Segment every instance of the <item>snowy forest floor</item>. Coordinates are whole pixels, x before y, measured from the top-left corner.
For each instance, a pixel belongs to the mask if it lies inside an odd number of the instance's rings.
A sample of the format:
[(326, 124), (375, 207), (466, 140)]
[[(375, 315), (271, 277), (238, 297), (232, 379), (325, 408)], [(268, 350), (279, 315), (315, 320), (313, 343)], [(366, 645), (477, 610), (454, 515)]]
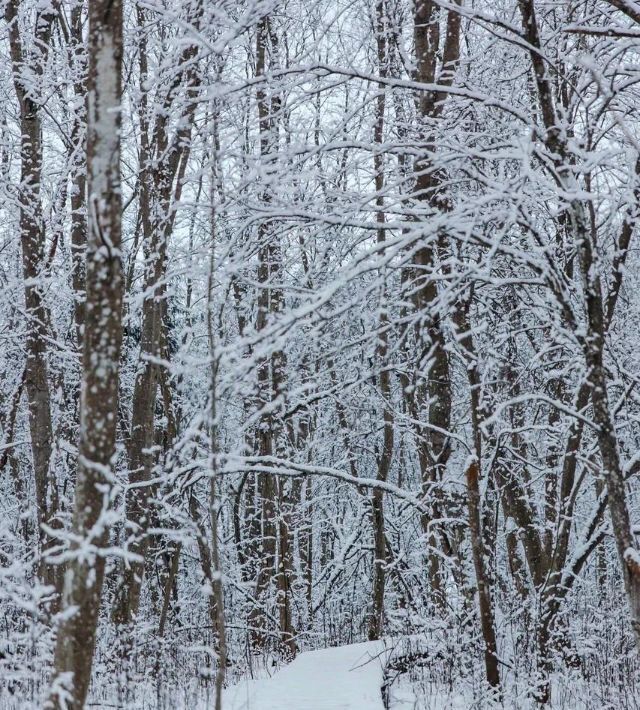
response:
[[(240, 671), (242, 659), (236, 656), (236, 665), (229, 669), (228, 684), (223, 693), (222, 710), (541, 710), (532, 697), (536, 673), (523, 662), (517, 666), (511, 653), (504, 662), (502, 675), (503, 697), (497, 700), (483, 681), (484, 670), (475, 647), (462, 645), (445, 654), (436, 633), (387, 638), (383, 641), (355, 643), (301, 652), (290, 664), (283, 664), (271, 656), (252, 656), (250, 664)], [(137, 656), (137, 669), (124, 673), (110, 672), (111, 654), (100, 654), (87, 708), (117, 708), (121, 710), (211, 710), (215, 705), (212, 667), (183, 664), (180, 674), (164, 678), (151, 672), (142, 655)], [(552, 676), (552, 701), (543, 710), (640, 710), (640, 671), (634, 653), (622, 662), (619, 656), (606, 658), (602, 651), (592, 658), (584, 652), (581, 667), (566, 667)], [(33, 686), (29, 697), (23, 691), (7, 693), (0, 681), (0, 710), (40, 710), (48, 679), (43, 675), (40, 683)], [(196, 652), (203, 660), (210, 647), (186, 644), (181, 649), (189, 656)], [(168, 669), (166, 656), (152, 652), (145, 659)]]
[(381, 690), (384, 680), (384, 669), (388, 651), (383, 643), (371, 642), (301, 653), (295, 660), (268, 679), (242, 682), (227, 689), (223, 704), (224, 710), (283, 710), (287, 708), (298, 710), (384, 710)]
[[(398, 673), (390, 670), (389, 661), (396, 657), (399, 646), (397, 642), (386, 641), (355, 644), (303, 653), (271, 676), (260, 679), (248, 679), (226, 688), (223, 705), (224, 710), (386, 710), (464, 710), (488, 710), (500, 708), (511, 710), (528, 710), (539, 707), (531, 697), (531, 685), (525, 680), (511, 679), (506, 695), (502, 700), (491, 699), (488, 688), (469, 682), (452, 688), (444, 676), (414, 666), (409, 672)], [(616, 710), (640, 708), (640, 699), (635, 692), (638, 688), (620, 688), (618, 693), (610, 685), (604, 693), (600, 683), (588, 683), (576, 672), (556, 677), (552, 684), (552, 701), (547, 710)]]

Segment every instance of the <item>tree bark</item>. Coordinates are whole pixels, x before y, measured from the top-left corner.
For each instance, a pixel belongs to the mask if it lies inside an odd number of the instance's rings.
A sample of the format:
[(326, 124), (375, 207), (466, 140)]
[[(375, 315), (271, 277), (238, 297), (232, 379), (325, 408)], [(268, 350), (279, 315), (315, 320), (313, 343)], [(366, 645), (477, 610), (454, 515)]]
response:
[[(289, 556), (290, 536), (287, 523), (279, 523), (283, 502), (279, 494), (280, 488), (273, 475), (268, 473), (258, 475), (258, 488), (261, 506), (261, 539), (262, 549), (256, 581), (256, 603), (250, 614), (254, 645), (264, 648), (267, 636), (262, 632), (266, 622), (259, 605), (273, 581), (276, 587), (276, 596), (280, 626), (279, 633), (281, 650), (290, 658), (296, 651), (290, 606), (291, 600), (289, 591), (290, 581), (286, 563)], [(256, 434), (254, 447), (258, 455), (267, 457), (275, 455), (282, 427), (270, 406), (283, 392), (286, 361), (284, 352), (280, 348), (276, 348), (260, 360), (257, 367), (258, 393), (256, 404), (262, 410)], [(272, 221), (265, 219), (258, 228), (259, 243), (257, 276), (260, 288), (257, 300), (256, 331), (264, 331), (270, 318), (281, 312), (283, 305), (283, 290), (276, 285), (282, 270), (281, 246)], [(279, 147), (279, 113), (281, 109), (281, 99), (278, 93), (270, 93), (267, 89), (259, 88), (257, 93), (260, 151), (267, 174), (272, 173)], [(277, 65), (278, 39), (269, 16), (265, 16), (258, 25), (256, 36), (256, 76), (263, 76), (267, 70)], [(266, 184), (260, 199), (266, 206), (274, 200), (271, 185)]]
[(478, 606), (484, 645), (485, 670), (487, 682), (494, 688), (500, 689), (500, 678), (497, 653), (497, 643), (493, 602), (491, 592), (491, 582), (487, 569), (487, 560), (482, 523), (482, 505), (479, 482), (482, 459), (482, 435), (481, 422), (486, 417), (481, 398), (481, 381), (476, 352), (468, 314), (471, 303), (471, 294), (467, 302), (457, 304), (454, 314), (460, 344), (463, 349), (470, 389), (470, 405), (475, 457), (469, 464), (466, 471), (468, 516), (472, 554), (478, 595)]
[(87, 155), (89, 207), (87, 259), (87, 294), (84, 342), (79, 455), (73, 522), (72, 560), (66, 573), (63, 598), (65, 615), (58, 632), (54, 663), (55, 671), (50, 698), (52, 707), (80, 710), (84, 705), (89, 687), (104, 574), (105, 548), (109, 543), (110, 522), (107, 514), (111, 503), (118, 403), (119, 367), (122, 337), (123, 280), (121, 250), (120, 118), (122, 91), (122, 0), (93, 0), (89, 9), (89, 53)]
[[(446, 235), (440, 234), (430, 242), (421, 244), (416, 252), (411, 284), (414, 304), (418, 317), (415, 327), (418, 372), (425, 372), (426, 383), (418, 383), (415, 389), (415, 421), (426, 415), (422, 410), (426, 409), (427, 426), (417, 426), (424, 495), (430, 502), (431, 516), (422, 515), (422, 523), (429, 550), (428, 564), (433, 600), (439, 609), (445, 608), (445, 588), (438, 547), (451, 548), (446, 534), (437, 520), (446, 515), (440, 484), (451, 452), (448, 433), (452, 401), (451, 378), (445, 338), (438, 306), (438, 286), (432, 275), (439, 254), (446, 249)], [(452, 10), (447, 13), (446, 35), (442, 52), (441, 68), (438, 73), (438, 54), (440, 50), (440, 7), (432, 0), (417, 0), (414, 6), (414, 38), (416, 58), (415, 80), (424, 83), (439, 83), (444, 87), (452, 84), (459, 57), (460, 15)], [(427, 219), (429, 214), (449, 210), (449, 202), (441, 187), (441, 180), (433, 161), (435, 146), (430, 123), (441, 115), (446, 97), (442, 92), (422, 91), (418, 98), (422, 154), (414, 162), (414, 199), (425, 208), (425, 214), (417, 219)]]
[[(150, 488), (144, 483), (151, 478), (154, 461), (155, 415), (160, 369), (157, 360), (164, 355), (163, 346), (167, 339), (166, 300), (167, 243), (173, 227), (176, 213), (171, 207), (181, 196), (182, 182), (190, 152), (190, 142), (195, 104), (190, 101), (183, 111), (182, 124), (170, 143), (167, 117), (171, 114), (177, 90), (183, 80), (188, 93), (196, 87), (198, 79), (194, 61), (197, 54), (197, 44), (188, 44), (179, 59), (178, 65), (180, 69), (161, 98), (162, 104), (153, 126), (149, 125), (147, 94), (142, 90), (141, 171), (140, 209), (145, 255), (144, 292), (141, 327), (140, 360), (134, 386), (130, 436), (127, 449), (130, 483), (136, 485), (128, 493), (126, 500), (127, 520), (135, 526), (130, 544), (131, 551), (140, 561), (133, 561), (124, 568), (113, 614), (118, 625), (124, 627), (131, 623), (138, 612), (148, 540), (146, 533), (150, 518), (149, 502)], [(149, 75), (146, 43), (143, 39), (140, 51), (141, 82), (147, 81)], [(137, 7), (139, 24), (144, 25), (145, 17), (142, 8)], [(202, 7), (197, 6), (194, 22), (196, 26)]]
[[(625, 480), (607, 390), (607, 375), (604, 362), (605, 340), (608, 322), (613, 312), (613, 307), (604, 302), (599, 265), (596, 258), (597, 234), (594, 224), (590, 227), (584, 202), (576, 194), (579, 190), (570, 162), (571, 150), (562, 131), (554, 105), (552, 87), (542, 52), (534, 0), (519, 0), (524, 33), (530, 47), (530, 56), (535, 76), (543, 124), (545, 129), (544, 143), (551, 157), (556, 182), (568, 197), (561, 217), (579, 250), (579, 263), (585, 309), (586, 331), (582, 344), (586, 367), (585, 387), (590, 391), (594, 419), (608, 497), (608, 506), (630, 612), (631, 622), (638, 646), (640, 646), (640, 555), (632, 532), (625, 487)], [(613, 306), (620, 287), (619, 263), (614, 262)], [(547, 702), (548, 688), (540, 701)]]
[[(390, 472), (394, 443), (394, 417), (391, 405), (391, 378), (387, 362), (389, 331), (389, 317), (387, 311), (387, 288), (385, 283), (381, 293), (382, 300), (379, 317), (376, 350), (376, 364), (380, 369), (378, 377), (378, 384), (383, 414), (383, 432), (380, 450), (378, 457), (377, 480), (386, 481)], [(368, 634), (369, 640), (378, 640), (382, 634), (384, 619), (384, 600), (386, 577), (386, 545), (383, 490), (374, 489), (371, 500), (374, 544), (372, 610), (369, 622)], [(374, 142), (378, 149), (374, 154), (374, 177), (376, 193), (376, 219), (379, 225), (377, 232), (377, 244), (385, 243), (385, 219), (383, 190), (385, 185), (383, 147), (386, 97), (384, 85), (379, 84), (375, 109)], [(376, 38), (378, 69), (382, 77), (388, 76), (388, 36), (390, 32), (387, 26), (389, 21), (385, 0), (378, 0), (375, 8)]]
[(21, 189), (20, 228), (26, 312), (26, 366), (25, 375), (36, 499), (37, 519), (41, 559), (40, 575), (44, 583), (52, 585), (60, 592), (61, 578), (58, 569), (44, 559), (53, 541), (42, 526), (57, 527), (58, 491), (54, 473), (50, 468), (53, 444), (51, 402), (47, 356), (47, 341), (50, 334), (50, 317), (44, 299), (42, 280), (45, 269), (45, 228), (42, 216), (41, 185), (43, 153), (41, 115), (41, 100), (33, 83), (33, 77), (43, 77), (56, 10), (53, 5), (36, 16), (35, 49), (25, 49), (19, 26), (19, 0), (10, 0), (5, 7), (5, 18), (9, 27), (10, 50), (15, 88), (20, 108), (21, 148)]

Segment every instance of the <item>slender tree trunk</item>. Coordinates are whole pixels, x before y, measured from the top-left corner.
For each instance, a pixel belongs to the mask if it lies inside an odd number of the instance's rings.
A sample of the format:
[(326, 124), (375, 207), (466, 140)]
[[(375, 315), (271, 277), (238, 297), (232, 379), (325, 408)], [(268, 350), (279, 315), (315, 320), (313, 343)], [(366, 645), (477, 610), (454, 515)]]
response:
[(222, 710), (222, 690), (226, 672), (227, 654), (223, 580), (219, 544), (219, 517), (220, 505), (218, 489), (219, 463), (220, 457), (218, 411), (218, 372), (219, 362), (217, 350), (216, 325), (214, 306), (214, 282), (216, 262), (215, 258), (217, 218), (215, 199), (215, 191), (217, 163), (214, 158), (213, 169), (213, 183), (211, 189), (211, 237), (209, 270), (207, 282), (207, 335), (210, 364), (210, 381), (209, 392), (210, 402), (208, 428), (210, 448), (209, 483), (209, 510), (211, 534), (211, 557), (213, 573), (211, 594), (215, 602), (215, 626), (217, 634), (218, 663), (215, 682), (215, 710)]
[(280, 505), (278, 540), (279, 547), (278, 552), (277, 588), (281, 644), (284, 654), (289, 660), (296, 656), (297, 650), (293, 620), (293, 604), (292, 581), (294, 576), (293, 561), (293, 536), (292, 532), (293, 514), (292, 495), (287, 491), (290, 483), (281, 479), (278, 483), (278, 498)]
[[(140, 561), (133, 561), (124, 569), (113, 613), (115, 621), (124, 628), (133, 621), (138, 611), (144, 573), (144, 560), (148, 544), (147, 531), (152, 513), (149, 509), (150, 486), (143, 484), (151, 478), (154, 462), (155, 418), (158, 387), (161, 375), (157, 360), (163, 356), (163, 344), (167, 341), (166, 301), (167, 243), (173, 228), (176, 212), (170, 208), (181, 197), (182, 183), (190, 153), (190, 141), (195, 104), (190, 102), (182, 112), (183, 123), (170, 143), (167, 122), (179, 83), (174, 78), (162, 98), (162, 104), (152, 128), (149, 124), (147, 94), (142, 90), (141, 171), (140, 207), (145, 255), (144, 294), (142, 313), (139, 366), (134, 385), (132, 404), (131, 430), (127, 449), (130, 483), (135, 485), (127, 495), (127, 520), (135, 527), (129, 549)], [(199, 77), (194, 66), (198, 46), (190, 43), (179, 58), (179, 75), (188, 90), (195, 89)], [(140, 70), (142, 82), (147, 81), (149, 74), (146, 44), (143, 40), (140, 51)], [(146, 19), (142, 8), (138, 7), (138, 21), (142, 27)], [(196, 4), (195, 26), (200, 18), (201, 7)]]
[(479, 482), (482, 459), (482, 434), (481, 425), (485, 415), (481, 399), (481, 381), (477, 357), (468, 312), (471, 304), (472, 292), (467, 302), (457, 304), (454, 314), (460, 344), (464, 351), (470, 389), (471, 416), (475, 454), (466, 471), (468, 515), (472, 554), (478, 594), (478, 605), (483, 639), (486, 680), (494, 688), (500, 689), (500, 678), (497, 653), (497, 642), (490, 576), (487, 571), (487, 561), (482, 524), (482, 506)]
[(484, 646), (485, 669), (487, 682), (494, 688), (500, 688), (500, 680), (498, 664), (495, 624), (490, 586), (487, 576), (480, 515), (481, 503), (479, 484), (479, 464), (475, 461), (468, 466), (466, 474), (470, 532), (472, 552), (478, 592), (478, 603)]
[[(260, 604), (271, 584), (275, 583), (279, 618), (283, 625), (278, 631), (285, 655), (295, 654), (291, 616), (286, 607), (290, 602), (288, 573), (286, 567), (289, 551), (290, 538), (286, 523), (282, 528), (285, 537), (279, 537), (279, 488), (272, 474), (259, 474), (258, 487), (261, 506), (261, 559), (258, 564), (256, 587), (256, 603), (250, 613), (250, 624), (253, 628), (253, 644), (263, 649), (267, 639), (262, 630), (266, 624)], [(275, 454), (282, 426), (269, 405), (282, 394), (284, 383), (285, 355), (280, 349), (276, 349), (258, 363), (258, 393), (257, 406), (266, 411), (261, 414), (256, 434), (255, 449), (260, 457), (269, 457)], [(257, 304), (256, 331), (265, 330), (270, 318), (279, 313), (283, 307), (283, 291), (275, 283), (280, 277), (282, 266), (281, 247), (272, 222), (266, 219), (259, 226), (258, 279), (260, 286)], [(281, 109), (281, 96), (259, 87), (257, 95), (260, 149), (266, 172), (270, 175), (276, 162), (279, 146), (279, 113)], [(256, 76), (263, 76), (267, 70), (277, 66), (278, 38), (267, 15), (259, 22), (256, 37)], [(266, 206), (273, 201), (272, 188), (269, 182), (262, 192), (261, 199)], [(283, 565), (279, 571), (277, 565)]]
[(52, 7), (36, 16), (35, 43), (38, 47), (37, 54), (25, 50), (19, 27), (19, 0), (10, 0), (5, 6), (5, 18), (8, 24), (11, 56), (15, 88), (20, 107), (21, 149), (21, 191), (20, 228), (26, 312), (26, 361), (25, 380), (28, 403), (32, 458), (35, 482), (36, 506), (41, 558), (40, 575), (44, 582), (53, 586), (60, 592), (61, 578), (57, 568), (44, 559), (52, 541), (42, 526), (57, 527), (58, 493), (54, 472), (50, 469), (53, 444), (51, 402), (47, 357), (47, 340), (50, 335), (50, 317), (44, 300), (42, 280), (45, 268), (45, 225), (42, 217), (41, 186), (43, 153), (41, 115), (41, 106), (34, 80), (43, 75), (56, 10)]
[[(72, 184), (70, 200), (71, 204), (71, 243), (73, 268), (72, 275), (72, 283), (74, 294), (74, 317), (78, 344), (81, 348), (85, 317), (85, 255), (87, 236), (86, 190), (86, 169), (84, 163), (86, 152), (86, 85), (79, 78), (74, 85), (74, 93), (77, 104), (71, 134), (73, 155)], [(85, 66), (84, 47), (82, 32), (82, 4), (73, 8), (71, 19), (71, 51), (75, 60), (74, 70), (81, 73)]]
[(590, 386), (594, 421), (597, 426), (597, 438), (603, 466), (604, 478), (607, 491), (610, 516), (630, 612), (631, 624), (640, 649), (640, 551), (632, 532), (626, 489), (625, 477), (620, 457), (617, 438), (607, 392), (607, 377), (604, 363), (605, 323), (600, 281), (593, 255), (593, 246), (586, 231), (583, 235), (580, 261), (585, 291), (588, 329), (585, 344), (585, 357), (587, 368), (587, 380)]
[[(383, 433), (378, 462), (377, 479), (386, 482), (391, 466), (394, 442), (394, 417), (391, 405), (391, 378), (387, 362), (389, 331), (389, 317), (387, 311), (387, 288), (385, 283), (382, 294), (376, 350), (376, 363), (380, 370), (378, 383), (383, 413)], [(384, 601), (386, 578), (386, 544), (384, 510), (384, 495), (382, 490), (375, 488), (371, 499), (374, 544), (372, 610), (369, 622), (368, 634), (369, 640), (378, 640), (382, 634), (384, 619)], [(383, 190), (385, 185), (383, 145), (386, 97), (384, 85), (379, 84), (375, 111), (374, 142), (378, 149), (374, 154), (374, 177), (376, 193), (376, 219), (379, 225), (376, 241), (380, 244), (385, 242), (385, 219)], [(384, 0), (377, 0), (375, 9), (377, 55), (380, 75), (385, 78), (388, 74), (388, 38), (389, 34), (387, 8)]]
[(172, 591), (174, 587), (179, 567), (179, 563), (182, 547), (182, 543), (176, 543), (171, 550), (170, 557), (170, 561), (168, 573), (165, 578), (165, 582), (163, 592), (163, 596), (158, 625), (158, 637), (163, 639), (165, 630), (171, 598)]

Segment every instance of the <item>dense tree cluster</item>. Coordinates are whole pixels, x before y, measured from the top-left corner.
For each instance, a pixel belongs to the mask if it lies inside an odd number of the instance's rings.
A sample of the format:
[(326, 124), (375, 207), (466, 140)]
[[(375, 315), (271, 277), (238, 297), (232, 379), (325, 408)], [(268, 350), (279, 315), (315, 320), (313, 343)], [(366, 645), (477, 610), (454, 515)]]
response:
[(637, 707), (640, 633), (640, 398), (638, 221), (640, 198), (640, 2), (626, 0), (1, 0), (0, 151), (0, 707), (82, 708), (88, 702), (126, 707), (193, 707), (203, 697), (220, 709), (223, 685), (309, 649), (385, 637), (398, 646), (389, 671), (434, 685), (472, 688), (477, 707), (549, 702), (559, 687), (575, 687), (586, 708)]

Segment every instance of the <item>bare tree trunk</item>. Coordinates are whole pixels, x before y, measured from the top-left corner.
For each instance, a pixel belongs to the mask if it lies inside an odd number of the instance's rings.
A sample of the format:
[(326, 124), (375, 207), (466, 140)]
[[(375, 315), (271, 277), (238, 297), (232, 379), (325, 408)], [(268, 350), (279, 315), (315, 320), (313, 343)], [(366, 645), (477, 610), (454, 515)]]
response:
[[(271, 474), (259, 474), (258, 487), (261, 505), (261, 529), (262, 557), (258, 564), (256, 584), (256, 603), (250, 614), (254, 645), (264, 648), (266, 637), (262, 631), (265, 625), (265, 619), (259, 605), (271, 584), (275, 582), (279, 620), (284, 624), (279, 630), (281, 646), (287, 656), (294, 655), (296, 650), (290, 612), (286, 607), (290, 602), (288, 573), (285, 562), (289, 555), (290, 536), (285, 523), (282, 529), (284, 536), (279, 537), (278, 510), (280, 488)], [(258, 407), (268, 410), (261, 414), (256, 435), (255, 448), (259, 456), (274, 456), (282, 427), (269, 406), (282, 393), (285, 364), (285, 354), (278, 348), (259, 362), (257, 375), (258, 383)], [(269, 318), (279, 313), (283, 306), (283, 290), (273, 283), (279, 279), (282, 267), (282, 255), (278, 238), (273, 233), (273, 224), (266, 219), (259, 226), (258, 279), (260, 286), (257, 305), (256, 330), (260, 333), (267, 325)], [(257, 102), (259, 125), (260, 153), (268, 173), (275, 162), (278, 150), (278, 131), (281, 100), (278, 94), (259, 87), (257, 94)], [(256, 76), (263, 76), (267, 70), (277, 64), (278, 38), (267, 15), (259, 22), (256, 37)], [(273, 198), (271, 185), (266, 185), (260, 197), (267, 206)], [(280, 571), (276, 564), (284, 565)]]
[(278, 499), (280, 503), (280, 510), (278, 528), (278, 553), (277, 588), (281, 644), (285, 657), (292, 659), (297, 653), (292, 613), (292, 591), (291, 586), (294, 574), (293, 565), (293, 537), (292, 533), (293, 507), (292, 497), (287, 488), (291, 483), (281, 479), (278, 482)]
[[(85, 319), (85, 255), (87, 236), (86, 191), (86, 169), (84, 163), (86, 152), (86, 136), (85, 132), (86, 120), (86, 88), (83, 81), (78, 80), (74, 86), (74, 92), (78, 107), (74, 118), (71, 135), (72, 149), (74, 153), (72, 176), (71, 205), (71, 243), (73, 267), (72, 276), (72, 284), (74, 292), (74, 317), (78, 345), (81, 346)], [(70, 50), (76, 62), (75, 71), (79, 73), (84, 66), (84, 46), (82, 34), (82, 5), (78, 4), (73, 9), (71, 16), (71, 45)]]
[(478, 592), (478, 603), (484, 646), (485, 669), (487, 682), (494, 688), (500, 688), (500, 682), (497, 653), (497, 646), (494, 614), (489, 581), (487, 577), (480, 515), (481, 503), (479, 487), (479, 464), (475, 461), (469, 465), (466, 473), (470, 532), (472, 552)]
[[(147, 95), (142, 91), (141, 164), (142, 168), (140, 197), (142, 229), (145, 254), (144, 297), (142, 311), (140, 361), (134, 385), (130, 439), (127, 447), (130, 483), (137, 484), (127, 495), (127, 520), (135, 526), (130, 546), (131, 552), (141, 560), (133, 561), (124, 569), (113, 615), (119, 626), (129, 625), (138, 613), (148, 539), (146, 534), (150, 518), (149, 502), (150, 488), (143, 484), (150, 479), (154, 463), (153, 447), (155, 439), (155, 414), (159, 380), (161, 376), (157, 359), (162, 356), (162, 347), (166, 339), (166, 293), (167, 243), (177, 213), (170, 208), (181, 197), (182, 181), (190, 152), (190, 141), (195, 104), (189, 103), (183, 113), (184, 122), (170, 144), (167, 120), (181, 78), (189, 90), (195, 88), (197, 77), (194, 60), (197, 54), (197, 45), (188, 44), (179, 59), (178, 81), (174, 77), (162, 99), (162, 105), (153, 126), (149, 125)], [(140, 52), (140, 72), (143, 83), (149, 78), (146, 44), (143, 40)], [(146, 18), (142, 8), (138, 7), (138, 21), (142, 27)], [(200, 17), (201, 7), (197, 5), (195, 25)]]
[[(40, 98), (35, 94), (34, 77), (42, 77), (56, 11), (52, 5), (36, 17), (35, 43), (37, 50), (26, 51), (18, 23), (19, 0), (11, 0), (5, 6), (5, 18), (9, 27), (10, 48), (15, 88), (20, 107), (21, 149), (21, 189), (20, 226), (26, 312), (26, 364), (25, 379), (29, 413), (29, 423), (34, 474), (40, 551), (43, 558), (52, 541), (42, 526), (57, 527), (58, 493), (54, 473), (50, 469), (52, 450), (52, 427), (51, 400), (47, 360), (47, 339), (50, 334), (50, 318), (44, 299), (41, 280), (45, 269), (45, 228), (42, 216), (41, 183), (43, 154)], [(61, 579), (56, 567), (41, 559), (40, 575), (44, 582), (54, 586), (60, 593)]]
[[(444, 333), (438, 308), (438, 287), (431, 274), (435, 267), (438, 253), (443, 253), (446, 246), (445, 235), (439, 235), (436, 241), (421, 245), (416, 252), (412, 286), (413, 298), (418, 317), (416, 324), (417, 370), (426, 372), (427, 383), (416, 386), (415, 397), (419, 404), (416, 408), (417, 418), (424, 416), (421, 410), (427, 408), (428, 426), (418, 426), (419, 451), (423, 480), (423, 489), (432, 510), (431, 516), (422, 515), (423, 527), (429, 549), (428, 558), (429, 574), (435, 605), (441, 609), (445, 607), (443, 577), (437, 547), (443, 547), (446, 553), (450, 545), (438, 519), (447, 515), (440, 485), (451, 451), (448, 434), (452, 401), (450, 370)], [(452, 85), (459, 56), (460, 30), (460, 16), (453, 9), (447, 13), (446, 34), (442, 49), (442, 62), (438, 73), (438, 56), (440, 49), (440, 9), (433, 0), (417, 0), (414, 6), (414, 36), (416, 59), (415, 79), (423, 83), (438, 83), (444, 87)], [(433, 163), (435, 147), (429, 123), (441, 115), (446, 94), (425, 90), (418, 98), (419, 115), (424, 124), (420, 130), (424, 154), (417, 158), (414, 165), (415, 186), (414, 199), (430, 211), (449, 210), (449, 203), (441, 188), (441, 180)]]
[(163, 639), (170, 604), (171, 596), (177, 576), (179, 566), (179, 562), (182, 549), (182, 543), (176, 543), (173, 547), (171, 551), (169, 569), (165, 579), (162, 603), (158, 625), (158, 637)]
[[(603, 466), (611, 521), (631, 616), (631, 622), (637, 642), (640, 647), (640, 555), (632, 532), (626, 495), (624, 474), (620, 458), (617, 439), (607, 393), (607, 377), (604, 361), (605, 338), (608, 320), (611, 316), (620, 285), (619, 262), (614, 262), (614, 289), (609, 303), (605, 304), (602, 295), (600, 270), (596, 259), (597, 235), (594, 221), (590, 227), (584, 202), (576, 195), (579, 191), (570, 161), (571, 153), (566, 136), (562, 133), (554, 105), (552, 87), (542, 51), (534, 0), (519, 0), (519, 4), (524, 32), (530, 47), (530, 56), (535, 77), (543, 124), (545, 129), (544, 142), (553, 162), (555, 181), (569, 198), (561, 216), (564, 225), (579, 249), (579, 264), (585, 302), (586, 332), (582, 342), (587, 371), (585, 385), (590, 391), (599, 448)], [(540, 698), (544, 703), (548, 699), (548, 689), (545, 697)]]
[[(391, 380), (387, 360), (389, 333), (389, 319), (386, 307), (387, 291), (386, 283), (382, 290), (383, 301), (378, 326), (376, 353), (376, 363), (380, 370), (378, 378), (383, 411), (383, 436), (378, 461), (377, 479), (381, 481), (387, 480), (391, 466), (394, 442), (394, 417), (391, 405)], [(382, 633), (384, 618), (384, 600), (386, 577), (386, 544), (384, 510), (384, 495), (381, 489), (373, 489), (371, 504), (374, 539), (372, 613), (369, 621), (368, 636), (370, 640), (378, 640)], [(377, 243), (384, 243), (385, 238), (384, 224), (385, 220), (383, 191), (385, 183), (384, 170), (384, 160), (381, 147), (383, 142), (386, 98), (384, 85), (379, 84), (375, 110), (374, 143), (380, 148), (374, 155), (374, 177), (376, 193), (376, 219), (380, 226), (377, 231)], [(387, 26), (389, 20), (385, 0), (377, 0), (375, 10), (377, 56), (380, 75), (384, 77), (388, 76), (388, 37), (390, 30)]]
[(222, 710), (222, 691), (227, 665), (227, 648), (223, 581), (219, 543), (219, 522), (220, 503), (218, 487), (220, 452), (218, 436), (219, 429), (218, 414), (218, 374), (219, 358), (217, 350), (216, 324), (214, 310), (214, 290), (216, 234), (216, 173), (217, 165), (214, 158), (211, 193), (210, 226), (211, 236), (209, 269), (207, 279), (207, 340), (210, 363), (209, 380), (209, 406), (207, 426), (210, 447), (208, 468), (209, 486), (208, 513), (211, 537), (207, 536), (205, 526), (198, 510), (198, 504), (191, 490), (190, 499), (190, 512), (197, 529), (196, 535), (203, 571), (210, 588), (208, 603), (211, 622), (216, 634), (215, 646), (218, 656), (215, 680), (215, 710)]
[(50, 699), (52, 707), (79, 710), (84, 706), (90, 681), (104, 573), (104, 548), (109, 542), (109, 520), (103, 517), (109, 508), (112, 488), (118, 403), (119, 369), (122, 335), (123, 280), (121, 251), (120, 116), (122, 89), (122, 0), (94, 0), (89, 7), (89, 52), (87, 153), (89, 205), (87, 263), (87, 292), (78, 470), (73, 521), (74, 547), (78, 552), (66, 572), (63, 599), (65, 615), (58, 632), (54, 663), (55, 670)]
[(588, 328), (585, 340), (585, 357), (587, 368), (587, 381), (590, 386), (594, 420), (597, 426), (597, 437), (604, 471), (604, 478), (608, 495), (608, 503), (612, 526), (629, 606), (631, 621), (637, 644), (640, 649), (640, 552), (632, 532), (628, 503), (627, 503), (625, 478), (618, 447), (618, 443), (607, 393), (607, 377), (604, 362), (605, 335), (606, 331), (601, 287), (593, 252), (594, 245), (589, 234), (585, 230), (582, 236), (580, 263), (585, 293)]
[(479, 482), (482, 460), (482, 437), (481, 422), (485, 417), (481, 400), (481, 381), (477, 363), (477, 357), (468, 312), (471, 304), (472, 292), (467, 302), (457, 305), (454, 315), (460, 344), (464, 351), (470, 388), (471, 415), (475, 454), (475, 458), (468, 466), (466, 472), (468, 515), (472, 553), (478, 593), (478, 605), (484, 645), (485, 670), (487, 682), (494, 688), (500, 689), (500, 677), (498, 664), (495, 619), (490, 580), (487, 569), (481, 511), (482, 507)]

